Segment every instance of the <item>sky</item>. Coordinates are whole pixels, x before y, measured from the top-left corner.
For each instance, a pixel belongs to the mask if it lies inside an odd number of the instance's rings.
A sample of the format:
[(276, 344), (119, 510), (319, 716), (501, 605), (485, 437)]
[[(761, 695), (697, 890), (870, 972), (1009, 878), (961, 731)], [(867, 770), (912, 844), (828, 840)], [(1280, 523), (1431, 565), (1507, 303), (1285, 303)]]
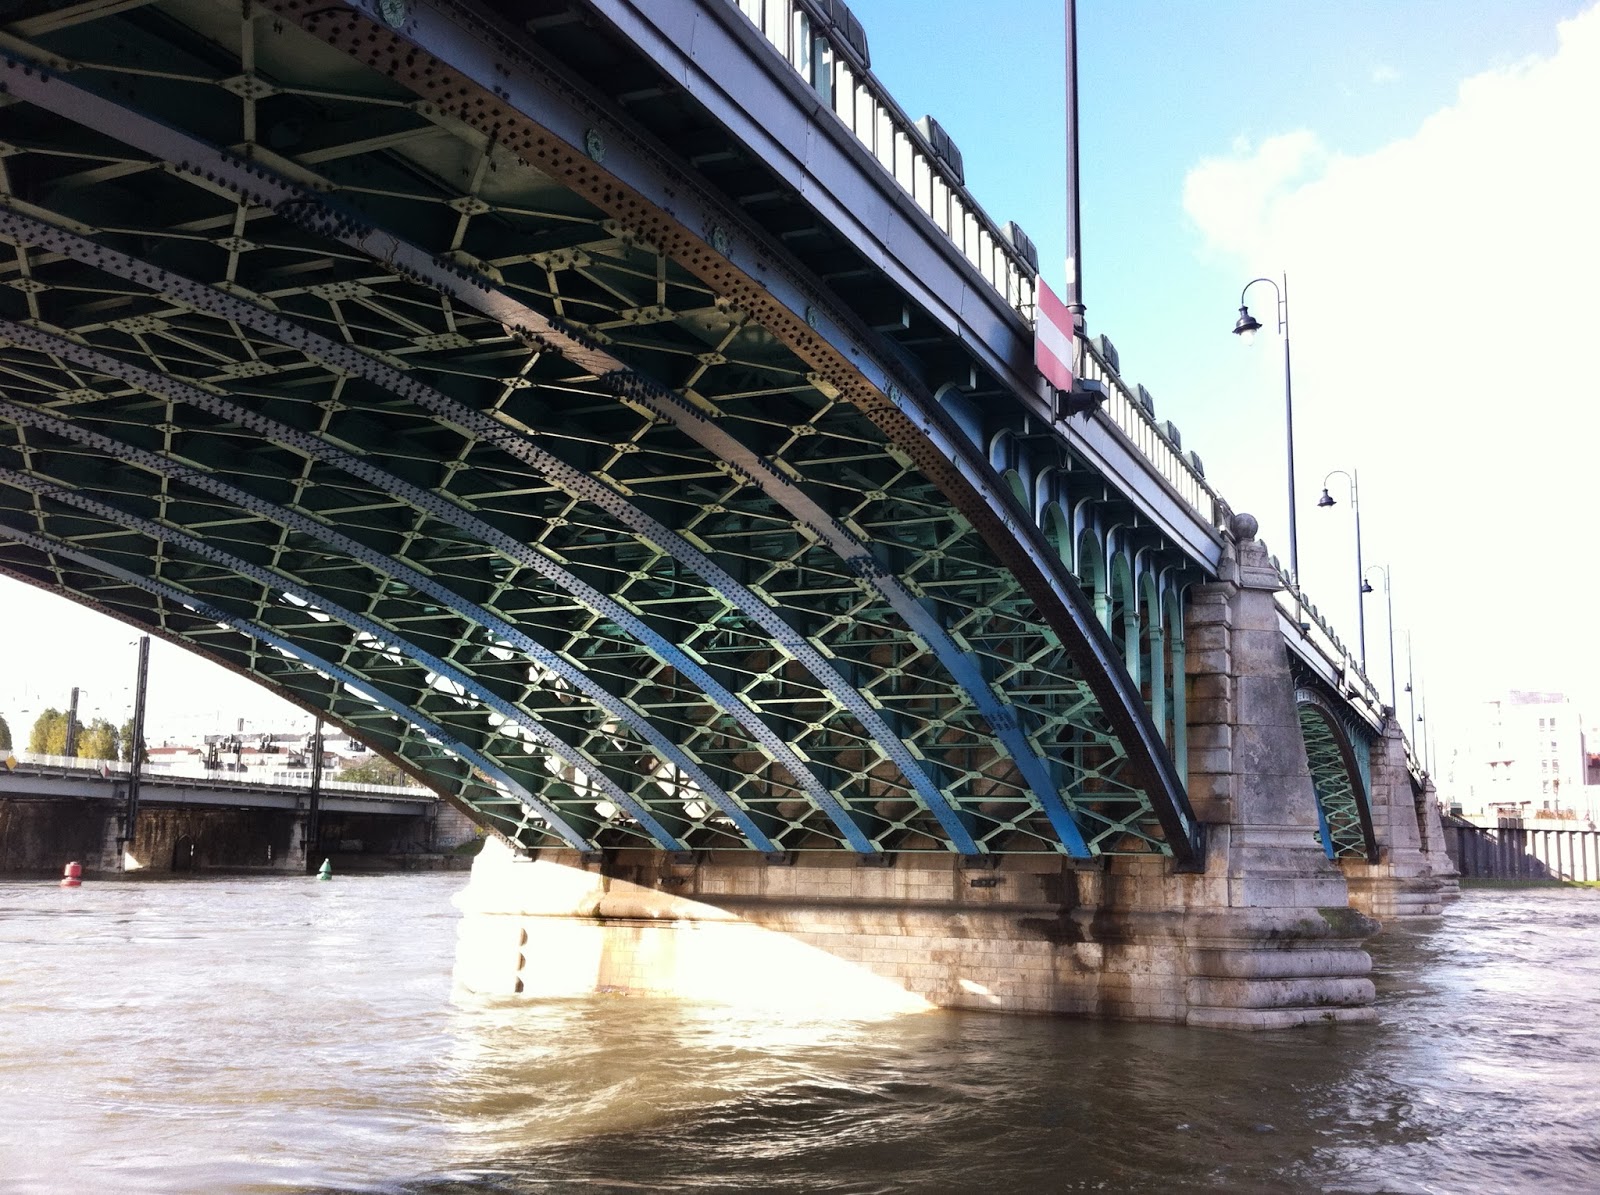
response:
[[(1248, 348), (1230, 334), (1244, 283), (1263, 275), (1289, 283), (1301, 583), (1350, 646), (1357, 645), (1355, 546), (1347, 480), (1330, 478), (1335, 508), (1316, 507), (1325, 476), (1335, 469), (1359, 475), (1365, 563), (1390, 567), (1400, 683), (1405, 684), (1407, 636), (1437, 758), (1470, 736), (1478, 706), (1510, 688), (1568, 691), (1600, 722), (1600, 655), (1591, 612), (1600, 566), (1585, 533), (1597, 526), (1590, 461), (1600, 446), (1600, 386), (1587, 358), (1600, 312), (1594, 280), (1600, 277), (1600, 5), (1552, 0), (1312, 0), (1280, 5), (1162, 0), (1079, 0), (1078, 14), (1082, 275), (1089, 330), (1116, 343), (1125, 379), (1145, 384), (1232, 507), (1258, 515), (1264, 541), (1288, 562), (1282, 341), (1272, 334), (1273, 290), (1256, 284), (1247, 299), (1267, 330)], [(855, 0), (878, 75), (912, 117), (931, 112), (961, 147), (969, 188), (998, 222), (1015, 219), (1039, 246), (1044, 278), (1060, 290), (1065, 255), (1063, 14), (1060, 0)], [(86, 687), (85, 708), (125, 709), (136, 663), (130, 629), (1, 578), (0, 713), (23, 730), (46, 703), (64, 707), (72, 683)], [(305, 722), (249, 683), (157, 642), (152, 653), (151, 737), (195, 726)], [(1380, 574), (1367, 608), (1367, 671), (1386, 691), (1388, 642)]]

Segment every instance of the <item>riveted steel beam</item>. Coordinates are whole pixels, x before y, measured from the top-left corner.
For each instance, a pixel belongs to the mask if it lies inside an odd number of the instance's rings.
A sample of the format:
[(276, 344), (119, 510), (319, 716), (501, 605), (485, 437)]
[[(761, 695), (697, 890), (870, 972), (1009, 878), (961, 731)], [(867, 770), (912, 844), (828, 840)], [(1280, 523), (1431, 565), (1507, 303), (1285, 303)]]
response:
[[(695, 180), (666, 166), (661, 156), (622, 131), (618, 152), (608, 151), (602, 172), (582, 149), (584, 122), (595, 114), (575, 111), (573, 90), (533, 76), (526, 59), (482, 30), (457, 27), (451, 14), (414, 4), (402, 34), (380, 24), (361, 35), (373, 62), (383, 61), (393, 43), (447, 59), (428, 64), (429, 87), (480, 87), (489, 77), (499, 81), (488, 101), (498, 128), (520, 122), (517, 135), (500, 141), (537, 169), (556, 172), (568, 185), (602, 175), (607, 181), (579, 191), (615, 197), (614, 212), (635, 211), (648, 194), (676, 196), (670, 218), (652, 212), (652, 229), (671, 227), (672, 252), (715, 288), (745, 301), (787, 343), (826, 348), (835, 356), (828, 376), (950, 489), (979, 490), (991, 524), (987, 532), (1019, 548), (1041, 578), (1055, 578), (1061, 568), (1030, 524), (1017, 523), (1004, 495), (970, 458), (971, 446), (941, 420), (929, 397), (914, 398), (861, 346), (873, 343), (825, 298), (798, 284), (776, 255), (757, 250), (761, 281), (737, 274), (729, 251), (705, 252), (704, 229), (737, 228), (745, 245), (764, 239), (741, 215), (716, 200)], [(1153, 802), (1176, 851), (1190, 853), (1193, 825), (1185, 797), (1156, 731), (1106, 645), (1095, 644), (1092, 613), (1072, 608), (1076, 587), (1050, 582), (1048, 606), (1067, 607), (1076, 632), (1066, 639), (1132, 750), (1130, 759), (1145, 772), (1149, 790), (1167, 798)], [(482, 278), (462, 278), (436, 268), (424, 276), (438, 288), (511, 326), (538, 332), (541, 342), (598, 371), (605, 351), (579, 332), (530, 312)], [(344, 45), (360, 20), (324, 6), (313, 13), (295, 0), (286, 0), (274, 6)], [(770, 465), (756, 458), (742, 475), (781, 502), (795, 492)], [(704, 414), (681, 399), (658, 412), (698, 440), (707, 428)], [(1031, 786), (1055, 793), (1043, 768), (1026, 763), (1031, 753), (1013, 739), (1005, 747), (1018, 752)], [(442, 108), (474, 125), (472, 104), (461, 110), (447, 103)], [(780, 302), (789, 327), (769, 321)]]
[(370, 703), (440, 743), (445, 748), (504, 788), (518, 803), (548, 825), (551, 831), (578, 850), (593, 851), (599, 848), (568, 823), (559, 812), (505, 773), (499, 766), (450, 734), (445, 727), (375, 689), (361, 678), (263, 626), (237, 616), (176, 587), (132, 572), (54, 537), (34, 533), (0, 522), (0, 536), (42, 552), (65, 558), (169, 602), (177, 603), (204, 617), (264, 643), (350, 689)]
[[(326, 196), (87, 91), (35, 65), (23, 68), (0, 62), (0, 77), (19, 97), (176, 164), (178, 169), (275, 211), (312, 232), (366, 253), (390, 269), (423, 282), (520, 332), (525, 339), (553, 349), (596, 376), (615, 379), (616, 389), (698, 441), (756, 480), (776, 501), (797, 503), (792, 512), (832, 547), (842, 547), (846, 564), (867, 582), (880, 588), (903, 617), (909, 615), (942, 660), (975, 686), (972, 694), (1018, 762), (1070, 854), (1089, 854), (1046, 769), (1006, 712), (948, 635), (876, 566), (867, 550), (836, 525), (831, 536), (821, 528), (835, 521), (760, 457), (709, 424), (704, 415), (671, 391), (645, 381), (621, 359), (555, 323), (480, 276), (441, 259), (331, 202)], [(582, 498), (594, 502), (690, 566), (767, 633), (778, 648), (802, 664), (834, 699), (860, 722), (884, 757), (894, 762), (959, 854), (981, 853), (953, 803), (866, 698), (810, 642), (693, 545), (621, 499), (606, 486), (565, 465), (499, 425), (493, 430), (500, 448), (517, 442), (516, 454)], [(355, 349), (337, 344), (259, 308), (246, 315), (247, 301), (126, 257), (68, 231), (13, 212), (0, 214), (0, 229), (42, 245), (186, 303), (224, 314), (336, 367), (372, 378), (424, 406), (443, 397)], [(837, 823), (849, 814), (830, 797), (824, 806)], [(822, 793), (807, 791), (821, 805)]]
[[(270, 440), (330, 464), (474, 536), (632, 630), (624, 618), (643, 627), (635, 617), (540, 554), (440, 496), (413, 485), (318, 436), (286, 426), (233, 401), (139, 367), (70, 340), (0, 318), (0, 338), (127, 382), (142, 390), (236, 422)], [(536, 644), (533, 659), (558, 674), (640, 736), (695, 782), (705, 796), (733, 820), (754, 848), (767, 854), (778, 849), (742, 808), (693, 761), (638, 712), (620, 701), (564, 658)], [(613, 796), (644, 825), (651, 825), (651, 816), (628, 795)], [(439, 596), (460, 613), (472, 606), (459, 594), (441, 590)], [(399, 562), (391, 561), (384, 568), (392, 575)], [(591, 761), (584, 769), (592, 772), (599, 766)], [(692, 670), (699, 666), (683, 657)]]
[[(665, 550), (685, 553), (687, 562), (771, 636), (779, 647), (807, 666), (827, 691), (862, 722), (886, 757), (894, 759), (951, 837), (951, 849), (968, 855), (979, 851), (945, 797), (868, 704), (808, 642), (756, 597), (681, 537), (632, 507), (609, 489), (490, 419), (472, 417), (465, 408), (359, 351), (335, 343), (248, 301), (138, 261), (69, 231), (13, 211), (0, 211), (0, 237), (49, 249), (170, 298), (236, 321), (297, 349), (333, 368), (377, 380), (395, 393), (456, 420), (544, 472), (575, 495), (604, 505), (609, 514), (630, 518)], [(615, 621), (692, 681), (745, 726), (762, 746), (785, 766), (858, 852), (877, 852), (849, 812), (748, 705), (709, 675), (703, 667), (632, 614), (543, 557), (520, 548), (524, 560)]]
[[(376, 256), (380, 259), (384, 259), (385, 262), (387, 259), (382, 258), (382, 254), (380, 250), (376, 255), (370, 245), (368, 248), (365, 248), (366, 253), (374, 254)], [(303, 217), (306, 212), (306, 208), (297, 208), (296, 213)], [(352, 223), (356, 227), (360, 226), (360, 218), (352, 218)], [(442, 262), (438, 262), (433, 259), (429, 259), (429, 261), (434, 261), (437, 266), (442, 266)], [(555, 328), (556, 333), (560, 333), (560, 328), (552, 324), (552, 328)], [(627, 374), (618, 374), (619, 378), (627, 379)], [(584, 349), (585, 346), (579, 342), (578, 349)], [(55, 80), (57, 81), (51, 84), (51, 86), (55, 86), (59, 84), (59, 80)], [(581, 338), (572, 338), (576, 341), (581, 341)], [(1157, 801), (1157, 808), (1160, 808), (1160, 801)], [(410, 275), (406, 275), (402, 273), (403, 277), (410, 277)], [(938, 806), (934, 805), (933, 808), (938, 810)], [(461, 275), (453, 275), (456, 277), (461, 278)], [(291, 213), (281, 213), (287, 216)], [(1177, 841), (1172, 838), (1170, 834), (1170, 840)], [(824, 323), (826, 323), (826, 317), (824, 317)], [(904, 398), (904, 394), (901, 394), (901, 398)], [(1035, 781), (1035, 787), (1037, 787), (1037, 781)], [(981, 691), (979, 691), (979, 696), (981, 696)], [(784, 485), (788, 485), (785, 482)], [(915, 760), (913, 766), (915, 766)], [(324, 235), (329, 235), (327, 234), (321, 234)], [(304, 224), (301, 225), (304, 227)], [(381, 240), (381, 238), (378, 239)], [(423, 255), (426, 256), (426, 254)], [(434, 287), (437, 288), (437, 286)], [(810, 522), (810, 520), (807, 521)]]
[[(24, 426), (36, 427), (64, 439), (71, 440), (208, 493), (267, 520), (318, 539), (346, 555), (421, 592), (427, 593), (461, 616), (479, 623), (507, 642), (563, 676), (584, 675), (512, 625), (408, 565), (376, 551), (310, 517), (283, 508), (201, 471), (4, 399), (0, 400), (0, 417)], [(587, 690), (599, 689), (591, 682), (584, 683)], [(706, 795), (722, 791), (714, 784)]]
[(308, 604), (356, 631), (364, 632), (401, 650), (408, 658), (458, 686), (468, 696), (524, 730), (561, 761), (587, 776), (596, 788), (641, 825), (657, 844), (666, 850), (685, 850), (684, 844), (647, 809), (606, 775), (599, 762), (566, 742), (525, 711), (499, 697), (472, 676), (419, 647), (394, 628), (378, 624), (286, 576), (255, 565), (187, 533), (164, 526), (78, 492), (17, 471), (0, 467), (0, 482), (55, 500), (222, 566)]

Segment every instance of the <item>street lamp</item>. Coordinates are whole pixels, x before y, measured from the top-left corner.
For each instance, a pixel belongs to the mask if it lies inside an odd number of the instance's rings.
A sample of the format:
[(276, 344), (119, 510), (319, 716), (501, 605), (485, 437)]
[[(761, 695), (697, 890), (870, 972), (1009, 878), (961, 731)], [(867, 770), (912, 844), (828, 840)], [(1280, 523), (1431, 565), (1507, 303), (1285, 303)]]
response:
[(1329, 492), (1328, 483), (1334, 476), (1342, 476), (1348, 481), (1355, 524), (1355, 541), (1358, 582), (1358, 623), (1359, 657), (1363, 673), (1365, 669), (1364, 593), (1372, 591), (1367, 583), (1362, 562), (1362, 544), (1357, 473), (1335, 469), (1325, 476), (1321, 495), (1316, 504), (1320, 507), (1331, 507), (1337, 504)]
[(1264, 282), (1273, 287), (1276, 299), (1277, 330), (1283, 336), (1285, 408), (1288, 484), (1288, 505), (1290, 564), (1290, 573), (1297, 595), (1299, 591), (1297, 537), (1295, 505), (1296, 497), (1292, 403), (1292, 384), (1286, 274), (1281, 289), (1275, 280), (1264, 277), (1254, 279), (1241, 290), (1239, 316), (1232, 331), (1248, 344), (1263, 325), (1251, 315), (1245, 303), (1245, 295), (1252, 286)]
[(1383, 578), (1383, 590), (1385, 594), (1387, 611), (1386, 616), (1388, 636), (1391, 705), (1393, 710), (1397, 715), (1398, 703), (1398, 691), (1396, 685), (1394, 630), (1392, 614), (1392, 596), (1390, 572), (1388, 565), (1372, 565), (1363, 573), (1361, 593), (1364, 595), (1373, 591), (1366, 575), (1373, 571), (1381, 571)]
[(1413, 724), (1413, 731), (1418, 720), (1416, 710), (1416, 699), (1412, 658), (1412, 646), (1411, 633), (1408, 629), (1406, 638), (1407, 646), (1408, 672), (1408, 681), (1405, 691), (1408, 695), (1410, 717)]

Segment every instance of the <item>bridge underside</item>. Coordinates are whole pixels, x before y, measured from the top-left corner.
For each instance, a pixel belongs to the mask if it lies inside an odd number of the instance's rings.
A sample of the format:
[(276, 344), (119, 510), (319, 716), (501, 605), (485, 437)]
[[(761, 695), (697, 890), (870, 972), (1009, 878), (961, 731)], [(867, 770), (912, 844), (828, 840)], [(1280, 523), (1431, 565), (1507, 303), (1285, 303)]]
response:
[(1307, 682), (1296, 690), (1297, 711), (1316, 799), (1320, 834), (1329, 859), (1377, 863), (1380, 855), (1372, 814), (1370, 766), (1362, 767), (1362, 756), (1369, 756), (1370, 749), (1354, 719), (1340, 714), (1338, 704)]
[[(1081, 593), (1059, 562), (1040, 568), (1016, 541), (1036, 536), (985, 466), (941, 457), (908, 413), (938, 424), (929, 375), (885, 396), (797, 337), (752, 279), (726, 262), (726, 227), (673, 231), (670, 195), (638, 197), (605, 174), (605, 145), (572, 146), (367, 18), (337, 6), (175, 0), (142, 5), (12, 5), (0, 116), (0, 237), (12, 246), (0, 272), (0, 571), (90, 605), (237, 669), (381, 749), (522, 847), (708, 849), (1178, 854), (1193, 849), (1187, 806), (1148, 715)], [(663, 169), (690, 169), (665, 149)]]

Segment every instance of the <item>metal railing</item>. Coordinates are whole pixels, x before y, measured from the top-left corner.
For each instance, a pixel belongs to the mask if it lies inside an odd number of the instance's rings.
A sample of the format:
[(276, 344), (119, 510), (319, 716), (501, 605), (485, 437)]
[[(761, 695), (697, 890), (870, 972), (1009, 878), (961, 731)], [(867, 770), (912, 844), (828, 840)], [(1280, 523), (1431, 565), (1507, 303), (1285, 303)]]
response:
[(1031, 323), (1034, 317), (1036, 257), (1013, 241), (981, 208), (966, 189), (959, 165), (959, 153), (935, 125), (927, 133), (909, 118), (865, 66), (864, 43), (853, 45), (826, 12), (833, 7), (823, 0), (730, 0), (887, 172), (920, 209), (1009, 305)]
[(1284, 587), (1275, 596), (1279, 609), (1298, 626), (1301, 639), (1310, 645), (1329, 663), (1346, 697), (1369, 706), (1375, 717), (1379, 717), (1386, 704), (1375, 684), (1366, 675), (1358, 659), (1345, 646), (1315, 605), (1306, 601), (1303, 594), (1297, 593), (1287, 572), (1280, 568), (1279, 573)]
[[(923, 129), (913, 122), (862, 64), (862, 46), (853, 46), (813, 0), (732, 0), (773, 48), (818, 95), (941, 232), (1030, 326), (1034, 322), (1036, 261), (1030, 246), (1020, 247), (981, 209)], [(1080, 338), (1083, 348), (1082, 375), (1105, 385), (1108, 396), (1105, 414), (1144, 459), (1210, 526), (1219, 527), (1225, 508), (1199, 470), (1092, 344)]]
[(1120, 430), (1134, 448), (1206, 524), (1219, 529), (1223, 527), (1228, 509), (1227, 505), (1206, 481), (1200, 471), (1123, 381), (1092, 341), (1080, 337), (1082, 378), (1102, 384), (1108, 396), (1102, 412)]
[[(246, 773), (207, 768), (198, 762), (171, 765), (146, 762), (141, 771), (143, 781), (182, 780), (203, 780), (224, 787), (291, 789), (309, 789), (309, 779), (303, 770), (278, 770)], [(127, 776), (132, 768), (128, 762), (14, 751), (13, 755), (19, 765), (69, 772), (97, 775), (108, 779)], [(323, 776), (321, 791), (350, 795), (403, 796), (418, 800), (433, 800), (437, 795), (425, 787), (408, 785), (400, 786), (345, 782)]]
[(1462, 879), (1495, 879), (1528, 883), (1593, 882), (1600, 879), (1600, 831), (1579, 828), (1575, 822), (1572, 828), (1514, 825), (1487, 828), (1456, 823), (1453, 827), (1455, 835), (1453, 858)]

